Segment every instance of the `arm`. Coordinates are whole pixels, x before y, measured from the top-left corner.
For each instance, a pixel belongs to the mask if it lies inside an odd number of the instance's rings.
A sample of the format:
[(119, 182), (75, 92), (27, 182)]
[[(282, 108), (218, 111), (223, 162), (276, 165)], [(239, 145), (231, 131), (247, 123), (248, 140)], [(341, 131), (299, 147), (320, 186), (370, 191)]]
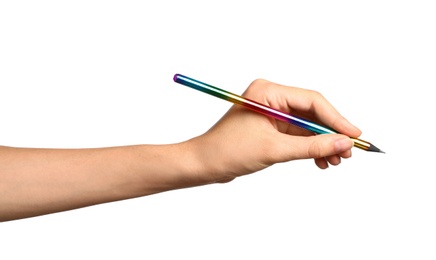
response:
[(172, 189), (188, 187), (197, 183), (188, 176), (195, 171), (195, 161), (185, 143), (171, 145), (145, 145), (89, 149), (39, 149), (0, 147), (0, 221), (8, 220), (45, 214), (67, 210), (101, 203), (148, 195)]
[(301, 159), (313, 158), (317, 166), (322, 169), (327, 168), (329, 164), (338, 165), (342, 158), (347, 158), (351, 156), (352, 141), (348, 136), (358, 137), (361, 132), (338, 113), (320, 94), (313, 91), (279, 85), (265, 80), (256, 80), (247, 89), (243, 95), (249, 98), (286, 112), (324, 124), (344, 134), (314, 135), (306, 130), (263, 116), (236, 105), (231, 108), (211, 129), (202, 135), (181, 143), (164, 145), (145, 145), (88, 149), (39, 149), (0, 147), (0, 221), (23, 218), (78, 208), (113, 201), (143, 196), (165, 191), (220, 182), (228, 182), (237, 177), (258, 171), (275, 163)]

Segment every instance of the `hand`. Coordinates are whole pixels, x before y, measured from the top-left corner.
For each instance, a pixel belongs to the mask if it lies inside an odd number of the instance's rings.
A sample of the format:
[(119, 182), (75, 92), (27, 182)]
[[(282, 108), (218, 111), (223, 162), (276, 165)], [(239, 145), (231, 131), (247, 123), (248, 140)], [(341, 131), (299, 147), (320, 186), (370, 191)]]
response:
[(265, 80), (259, 79), (250, 84), (243, 96), (287, 113), (307, 119), (327, 126), (343, 134), (333, 134), (315, 135), (311, 132), (293, 125), (264, 116), (238, 105), (234, 105), (211, 129), (204, 134), (189, 141), (196, 147), (202, 170), (198, 174), (208, 182), (227, 182), (239, 176), (255, 172), (279, 162), (303, 159), (313, 158), (317, 166), (322, 169), (328, 168), (329, 164), (336, 165), (341, 164), (341, 158), (350, 158), (353, 142), (348, 136), (356, 137), (360, 136), (361, 131), (350, 123), (320, 94), (314, 91), (299, 88), (280, 85)]

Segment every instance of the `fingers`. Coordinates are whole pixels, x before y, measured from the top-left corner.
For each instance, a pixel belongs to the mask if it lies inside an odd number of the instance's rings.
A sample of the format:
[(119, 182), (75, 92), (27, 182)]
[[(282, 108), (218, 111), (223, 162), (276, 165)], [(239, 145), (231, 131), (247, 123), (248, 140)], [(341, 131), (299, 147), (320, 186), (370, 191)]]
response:
[(327, 134), (304, 138), (300, 144), (303, 149), (299, 149), (300, 153), (297, 155), (303, 159), (310, 158), (321, 158), (335, 155), (343, 153), (349, 150), (353, 147), (353, 141), (349, 137), (342, 135), (330, 134)]
[(266, 157), (267, 163), (271, 164), (277, 162), (281, 162), (299, 159), (314, 159), (317, 166), (322, 169), (328, 168), (329, 165), (336, 165), (340, 164), (342, 159), (351, 157), (351, 149), (353, 146), (353, 142), (349, 137), (360, 137), (361, 131), (347, 120), (318, 92), (295, 87), (290, 87), (277, 84), (264, 80), (256, 80), (250, 86), (244, 94), (246, 97), (267, 105), (284, 112), (318, 122), (337, 131), (342, 134), (325, 134), (313, 136), (311, 132), (294, 126), (287, 123), (278, 122), (274, 122), (273, 126), (278, 130), (272, 141), (273, 145), (268, 146), (270, 151)]
[(314, 159), (316, 165), (321, 169), (327, 169), (329, 167), (328, 163), (325, 158), (318, 158)]
[(351, 149), (353, 146), (353, 142), (349, 137), (338, 134), (327, 134), (307, 137), (299, 136), (292, 136), (285, 134), (281, 134), (279, 141), (281, 145), (280, 149), (283, 153), (283, 158), (280, 160), (286, 161), (298, 159), (307, 159), (311, 158), (315, 159), (316, 164), (321, 168), (326, 168), (329, 164), (336, 165), (340, 163), (342, 158), (349, 158), (351, 155)]
[[(316, 165), (321, 169), (326, 169), (330, 166), (328, 165), (333, 165), (335, 166), (340, 164), (342, 160), (342, 158), (346, 159), (351, 157), (352, 154), (351, 149), (349, 149), (345, 151), (338, 154), (331, 155), (326, 157), (319, 158), (315, 158), (314, 160)], [(343, 147), (346, 148), (346, 147), (347, 146)]]
[(263, 98), (268, 104), (277, 109), (281, 110), (285, 109), (289, 111), (297, 111), (301, 113), (317, 119), (327, 126), (345, 135), (353, 137), (357, 137), (361, 135), (361, 131), (347, 120), (319, 93), (315, 91), (300, 88), (281, 85), (264, 80), (258, 80), (253, 83), (253, 85), (257, 85), (265, 91), (260, 91), (268, 96)]
[(291, 94), (287, 95), (289, 100), (288, 99), (288, 104), (294, 109), (306, 112), (312, 113), (318, 119), (327, 126), (332, 128), (341, 133), (349, 136), (356, 137), (360, 136), (361, 132), (358, 128), (353, 125), (340, 114), (320, 93), (314, 91), (296, 88), (292, 91), (298, 93), (291, 98)]
[(329, 167), (329, 165), (333, 165), (335, 166), (340, 164), (343, 157), (339, 155), (333, 155), (331, 156), (330, 156), (322, 158), (318, 158), (314, 159), (317, 166), (322, 169), (325, 169)]
[(328, 165), (333, 165), (335, 166), (340, 164), (342, 160), (342, 158), (346, 158), (344, 159), (351, 157), (351, 150), (349, 150), (345, 152), (338, 155), (334, 155), (322, 158), (315, 158), (314, 160), (316, 165), (321, 169), (326, 169), (330, 166)]

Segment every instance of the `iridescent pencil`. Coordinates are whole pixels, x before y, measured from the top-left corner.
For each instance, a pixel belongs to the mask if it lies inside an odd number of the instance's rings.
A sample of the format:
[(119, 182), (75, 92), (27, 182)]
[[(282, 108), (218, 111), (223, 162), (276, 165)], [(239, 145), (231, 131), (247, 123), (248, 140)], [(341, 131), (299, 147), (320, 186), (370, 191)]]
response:
[[(336, 134), (338, 132), (329, 128), (301, 118), (294, 116), (288, 114), (272, 108), (257, 102), (232, 93), (227, 91), (210, 85), (188, 77), (178, 74), (174, 74), (174, 81), (178, 83), (195, 89), (236, 104), (241, 105), (254, 111), (279, 120), (284, 121), (318, 134)], [(356, 138), (350, 137), (354, 142), (354, 146), (366, 151), (385, 153), (369, 142)]]

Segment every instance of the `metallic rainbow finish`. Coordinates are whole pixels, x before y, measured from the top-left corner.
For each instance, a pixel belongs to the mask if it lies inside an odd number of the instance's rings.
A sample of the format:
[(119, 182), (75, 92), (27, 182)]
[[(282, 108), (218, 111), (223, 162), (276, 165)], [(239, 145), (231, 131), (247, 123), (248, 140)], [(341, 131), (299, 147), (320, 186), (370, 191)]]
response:
[[(338, 132), (326, 127), (295, 116), (290, 115), (257, 102), (232, 93), (227, 91), (179, 74), (175, 74), (173, 78), (175, 82), (214, 96), (245, 107), (254, 111), (276, 119), (290, 123), (318, 134), (333, 134)], [(382, 152), (382, 151), (367, 141), (355, 138), (351, 138), (354, 142), (355, 147), (365, 150), (365, 151)]]

